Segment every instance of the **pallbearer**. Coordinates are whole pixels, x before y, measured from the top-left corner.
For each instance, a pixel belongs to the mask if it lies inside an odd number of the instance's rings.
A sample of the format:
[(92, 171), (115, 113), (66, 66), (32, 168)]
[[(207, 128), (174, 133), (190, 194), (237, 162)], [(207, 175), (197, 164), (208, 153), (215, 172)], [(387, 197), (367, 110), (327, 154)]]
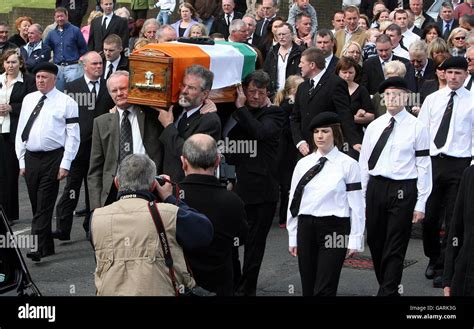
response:
[(365, 133), (359, 162), (361, 170), (362, 186), (366, 201), (367, 231), (367, 240), (372, 256), (375, 272), (379, 285), (378, 296), (399, 296), (402, 291), (400, 285), (403, 269), (403, 264), (410, 236), (412, 224), (421, 221), (424, 217), (425, 205), (432, 188), (431, 175), (431, 164), (429, 156), (429, 138), (427, 128), (416, 118), (408, 113), (405, 108), (408, 93), (407, 84), (401, 77), (391, 77), (381, 83), (379, 89), (388, 111), (369, 125)]
[(313, 140), (315, 144), (315, 151), (298, 162), (293, 173), (290, 192), (287, 228), (289, 235), (289, 251), (294, 256), (298, 256), (299, 268), (304, 296), (335, 296), (337, 291), (341, 271), (346, 254), (350, 256), (363, 249), (363, 236), (365, 220), (363, 198), (361, 191), (360, 170), (356, 161), (340, 151), (343, 141), (341, 122), (337, 114), (332, 112), (322, 112), (314, 117), (309, 126), (313, 134)]

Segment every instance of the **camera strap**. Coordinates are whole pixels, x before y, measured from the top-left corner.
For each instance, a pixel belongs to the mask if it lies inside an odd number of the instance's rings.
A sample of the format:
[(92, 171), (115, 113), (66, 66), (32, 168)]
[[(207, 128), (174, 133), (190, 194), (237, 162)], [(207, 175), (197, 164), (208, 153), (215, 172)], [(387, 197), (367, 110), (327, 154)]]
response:
[(153, 219), (156, 228), (158, 233), (160, 244), (162, 248), (163, 253), (165, 260), (165, 265), (169, 268), (169, 273), (175, 292), (176, 296), (179, 296), (179, 288), (176, 281), (174, 266), (167, 237), (161, 217), (156, 205), (155, 201), (149, 201), (148, 204), (148, 208)]

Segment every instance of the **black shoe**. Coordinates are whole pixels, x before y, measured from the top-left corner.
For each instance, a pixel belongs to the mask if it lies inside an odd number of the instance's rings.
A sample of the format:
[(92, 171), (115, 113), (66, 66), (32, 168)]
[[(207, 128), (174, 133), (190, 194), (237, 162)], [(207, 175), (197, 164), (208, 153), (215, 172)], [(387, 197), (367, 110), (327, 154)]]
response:
[(427, 267), (425, 272), (425, 276), (426, 278), (431, 280), (432, 279), (435, 277), (435, 272), (434, 270), (435, 266), (435, 262), (430, 261)]
[(76, 210), (74, 213), (74, 215), (78, 217), (82, 217), (86, 216), (87, 212), (87, 210), (85, 207), (84, 209)]
[(51, 233), (51, 237), (54, 239), (58, 239), (62, 241), (69, 241), (70, 239), (70, 234), (66, 234), (61, 231), (57, 230)]
[(433, 287), (436, 288), (443, 288), (443, 280), (442, 276), (438, 276), (440, 275), (436, 276), (435, 276), (433, 280)]
[(39, 262), (41, 261), (41, 253), (37, 251), (35, 252), (28, 252), (26, 255), (26, 257), (31, 259), (32, 261)]

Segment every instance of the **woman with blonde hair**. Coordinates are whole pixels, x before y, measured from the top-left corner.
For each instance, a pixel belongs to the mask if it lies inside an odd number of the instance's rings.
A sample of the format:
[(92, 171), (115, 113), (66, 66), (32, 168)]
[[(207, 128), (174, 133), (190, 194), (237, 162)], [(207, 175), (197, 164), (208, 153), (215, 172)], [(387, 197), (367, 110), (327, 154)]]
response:
[(197, 18), (198, 19), (196, 11), (194, 7), (190, 3), (184, 2), (179, 7), (179, 12), (181, 16), (181, 19), (171, 25), (175, 29), (177, 37), (189, 37), (190, 33), (190, 29), (193, 25), (198, 24)]
[(353, 41), (349, 41), (344, 47), (341, 53), (342, 57), (349, 57), (355, 60), (359, 66), (360, 65), (362, 68), (362, 49), (358, 42)]
[(87, 20), (87, 25), (86, 25), (81, 28), (81, 32), (86, 42), (87, 43), (89, 39), (91, 23), (94, 18), (98, 17), (103, 16), (103, 13), (102, 12), (93, 10), (89, 15), (88, 19)]
[(279, 147), (277, 153), (278, 177), (280, 189), (279, 228), (286, 228), (287, 213), (292, 172), (297, 162), (298, 152), (293, 141), (290, 126), (290, 116), (293, 110), (294, 98), (297, 88), (304, 80), (301, 76), (295, 75), (290, 75), (286, 80), (284, 88), (277, 93), (274, 100), (274, 104), (280, 107), (286, 114), (286, 120), (280, 135)]
[(445, 40), (440, 37), (433, 39), (429, 45), (428, 46), (428, 57), (432, 59), (434, 59), (435, 56), (440, 54), (449, 53), (449, 49), (447, 44)]
[(193, 25), (190, 29), (190, 36), (191, 38), (195, 38), (208, 37), (208, 33), (206, 28), (204, 24), (200, 23)]
[(452, 56), (464, 56), (466, 52), (466, 40), (468, 32), (466, 29), (458, 27), (458, 28), (453, 29), (449, 37), (447, 42), (449, 50)]

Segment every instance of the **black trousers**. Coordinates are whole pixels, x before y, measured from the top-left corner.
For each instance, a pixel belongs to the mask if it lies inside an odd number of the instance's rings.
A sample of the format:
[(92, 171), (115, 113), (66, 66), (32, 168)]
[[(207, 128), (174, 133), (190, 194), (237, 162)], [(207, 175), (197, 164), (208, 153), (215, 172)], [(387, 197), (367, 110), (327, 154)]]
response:
[(146, 20), (147, 14), (148, 9), (140, 9), (138, 10), (132, 10), (131, 15), (136, 21), (138, 19), (142, 19)]
[(64, 149), (62, 148), (56, 150), (47, 152), (31, 152), (27, 151), (25, 155), (25, 168), (26, 172), (25, 177), (29, 196), (32, 207), (33, 215), (31, 234), (38, 236), (38, 251), (43, 254), (50, 253), (54, 253), (54, 243), (51, 234), (51, 225), (55, 202), (58, 194), (59, 186), (59, 181), (57, 177)]
[(18, 188), (19, 166), (19, 162), (15, 150), (15, 144), (14, 137), (9, 133), (2, 134), (4, 143), (3, 154), (3, 163), (5, 172), (4, 181), (5, 186), (3, 183), (1, 188), (5, 191), (4, 192), (0, 201), (9, 220), (15, 220), (19, 219), (19, 195)]
[(86, 142), (81, 144), (79, 151), (74, 161), (72, 162), (69, 174), (66, 179), (66, 183), (61, 197), (56, 207), (56, 211), (57, 229), (65, 235), (70, 235), (73, 221), (73, 213), (78, 203), (83, 180), (85, 183), (85, 188), (86, 218), (90, 211), (87, 183), (87, 175), (89, 167), (91, 148), (91, 141)]
[(298, 219), (297, 242), (297, 249), (299, 270), (302, 284), (303, 296), (336, 296), (340, 275), (346, 254), (347, 248), (348, 237), (350, 233), (350, 219), (332, 216), (326, 217), (317, 217), (306, 215), (300, 215)]
[(256, 290), (259, 273), (265, 250), (267, 236), (271, 227), (276, 208), (276, 202), (262, 203), (264, 204), (246, 205), (245, 207), (249, 229), (248, 235), (245, 243), (244, 256), (244, 261), (241, 278), (236, 293), (237, 295), (254, 296), (256, 295)]
[[(449, 229), (453, 213), (455, 202), (460, 181), (463, 172), (470, 164), (472, 158), (435, 157), (431, 157), (432, 162), (433, 184), (433, 188), (426, 206), (426, 214), (423, 223), (423, 241), (424, 253), (430, 260), (436, 264), (435, 268), (437, 272), (437, 275), (441, 275), (444, 265), (444, 259), (443, 255), (449, 233)], [(440, 230), (444, 220), (445, 226), (445, 236), (440, 240)]]
[(367, 240), (371, 253), (375, 272), (379, 286), (378, 296), (399, 296), (398, 288), (401, 282), (403, 270), (403, 264), (411, 233), (413, 214), (417, 199), (417, 191), (416, 180), (402, 180), (396, 181), (379, 176), (375, 177), (371, 176), (368, 183), (366, 195), (366, 218)]

